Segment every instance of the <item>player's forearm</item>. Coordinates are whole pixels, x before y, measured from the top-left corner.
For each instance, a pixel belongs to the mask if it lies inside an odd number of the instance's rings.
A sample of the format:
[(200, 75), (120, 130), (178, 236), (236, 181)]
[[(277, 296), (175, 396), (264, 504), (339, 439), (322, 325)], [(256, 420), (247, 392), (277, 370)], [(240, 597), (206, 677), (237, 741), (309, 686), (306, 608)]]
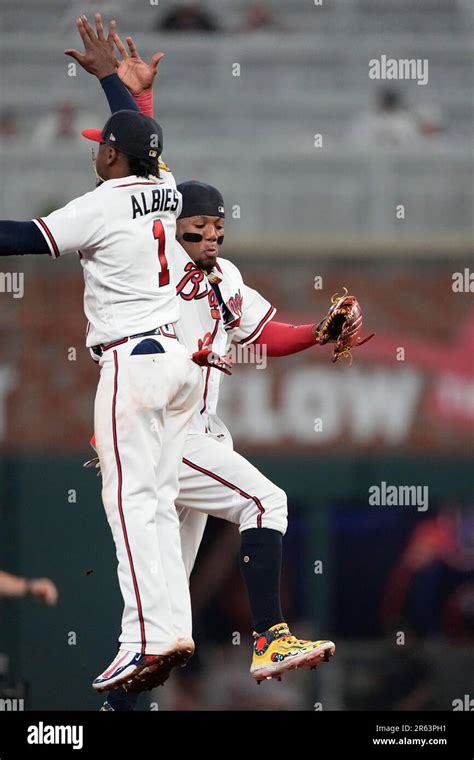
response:
[(105, 76), (99, 80), (107, 99), (112, 114), (120, 110), (130, 110), (139, 111), (140, 109), (127, 88), (116, 73)]
[(36, 225), (33, 221), (23, 222), (5, 220), (0, 222), (0, 256), (15, 255), (38, 254), (49, 254), (50, 252), (47, 244), (43, 236)]
[(273, 357), (290, 355), (311, 347), (317, 345), (313, 332), (314, 325), (294, 325), (276, 322), (272, 320), (266, 324), (262, 332), (254, 344), (265, 345), (268, 356)]
[(0, 571), (0, 597), (11, 597), (18, 598), (26, 596), (29, 590), (29, 583), (27, 579), (12, 575), (6, 572)]

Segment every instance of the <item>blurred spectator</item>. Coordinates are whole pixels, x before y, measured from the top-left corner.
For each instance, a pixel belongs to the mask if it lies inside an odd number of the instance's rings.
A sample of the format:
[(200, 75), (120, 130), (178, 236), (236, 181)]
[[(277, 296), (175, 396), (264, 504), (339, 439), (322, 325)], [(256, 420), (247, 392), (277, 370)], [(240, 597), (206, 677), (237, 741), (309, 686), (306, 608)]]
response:
[(208, 10), (192, 2), (183, 3), (168, 12), (158, 25), (158, 29), (163, 31), (182, 32), (198, 32), (202, 31), (209, 32), (213, 32), (218, 31), (219, 27), (215, 19)]
[(73, 101), (65, 100), (58, 104), (54, 112), (45, 116), (39, 120), (33, 135), (34, 144), (43, 146), (56, 144), (58, 142), (84, 142), (80, 132), (95, 123), (96, 119), (83, 114), (80, 116), (76, 105)]
[(357, 115), (350, 129), (350, 139), (358, 145), (366, 147), (374, 146), (389, 147), (398, 147), (414, 145), (419, 139), (416, 119), (402, 104), (401, 96), (394, 90), (387, 88), (379, 91), (376, 98), (375, 107), (369, 113)]
[(53, 581), (47, 578), (28, 579), (13, 575), (0, 570), (0, 597), (23, 598), (28, 596), (36, 598), (50, 606), (56, 605), (58, 597), (58, 591)]
[(273, 10), (264, 2), (253, 2), (246, 7), (245, 11), (241, 31), (254, 31), (258, 32), (265, 31), (274, 31), (279, 29), (283, 29), (283, 26), (277, 18)]
[(413, 529), (400, 556), (389, 577), (382, 599), (382, 618), (386, 628), (403, 627), (407, 622), (418, 635), (435, 636), (444, 634), (457, 639), (472, 639), (474, 630), (472, 623), (474, 604), (474, 553), (471, 546), (465, 544), (462, 529), (465, 522), (470, 523), (462, 510), (447, 504), (436, 517), (423, 521)]
[(0, 116), (0, 140), (5, 141), (9, 141), (18, 138), (19, 132), (18, 124), (16, 114), (12, 111), (7, 110), (2, 112)]

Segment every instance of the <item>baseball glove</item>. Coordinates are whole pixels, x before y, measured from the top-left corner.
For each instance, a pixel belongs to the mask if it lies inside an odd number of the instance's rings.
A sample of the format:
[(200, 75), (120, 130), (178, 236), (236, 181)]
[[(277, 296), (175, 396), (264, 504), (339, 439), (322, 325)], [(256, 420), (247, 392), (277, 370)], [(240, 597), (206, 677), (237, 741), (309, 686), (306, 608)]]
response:
[(323, 345), (329, 342), (335, 343), (332, 359), (332, 363), (348, 358), (352, 366), (352, 348), (362, 345), (375, 336), (375, 332), (362, 340), (360, 336), (363, 320), (361, 307), (356, 298), (348, 294), (348, 290), (344, 287), (344, 292), (341, 297), (336, 292), (331, 298), (331, 306), (327, 314), (320, 323), (313, 328), (313, 334), (317, 343)]

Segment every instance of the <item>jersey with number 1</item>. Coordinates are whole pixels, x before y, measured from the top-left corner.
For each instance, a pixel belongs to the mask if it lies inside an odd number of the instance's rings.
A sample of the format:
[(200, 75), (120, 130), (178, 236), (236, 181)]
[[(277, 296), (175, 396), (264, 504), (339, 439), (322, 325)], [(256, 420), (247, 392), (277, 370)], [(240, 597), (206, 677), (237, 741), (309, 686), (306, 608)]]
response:
[(67, 253), (78, 253), (83, 268), (85, 284), (84, 309), (89, 323), (85, 345), (90, 347), (133, 335), (175, 322), (179, 319), (179, 306), (173, 272), (172, 252), (175, 244), (176, 220), (181, 210), (182, 200), (172, 173), (163, 171), (160, 178), (131, 176), (106, 181), (94, 190), (76, 199), (45, 217), (37, 218), (35, 222), (47, 241), (51, 254), (55, 258)]

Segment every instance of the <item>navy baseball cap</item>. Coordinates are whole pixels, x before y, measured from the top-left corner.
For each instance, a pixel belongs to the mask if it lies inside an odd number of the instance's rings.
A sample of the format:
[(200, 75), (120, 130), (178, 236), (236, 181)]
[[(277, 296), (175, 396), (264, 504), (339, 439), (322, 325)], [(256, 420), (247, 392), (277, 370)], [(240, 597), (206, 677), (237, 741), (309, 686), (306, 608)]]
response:
[(162, 152), (163, 146), (163, 135), (161, 127), (155, 120), (137, 111), (129, 110), (121, 110), (113, 114), (108, 120), (102, 130), (94, 129), (83, 130), (82, 135), (91, 140), (106, 144), (129, 156), (146, 161), (158, 159)]
[(215, 216), (225, 218), (225, 210), (224, 201), (222, 195), (218, 189), (208, 184), (193, 180), (178, 184), (177, 189), (182, 193), (182, 209), (179, 218), (183, 218), (195, 216)]

